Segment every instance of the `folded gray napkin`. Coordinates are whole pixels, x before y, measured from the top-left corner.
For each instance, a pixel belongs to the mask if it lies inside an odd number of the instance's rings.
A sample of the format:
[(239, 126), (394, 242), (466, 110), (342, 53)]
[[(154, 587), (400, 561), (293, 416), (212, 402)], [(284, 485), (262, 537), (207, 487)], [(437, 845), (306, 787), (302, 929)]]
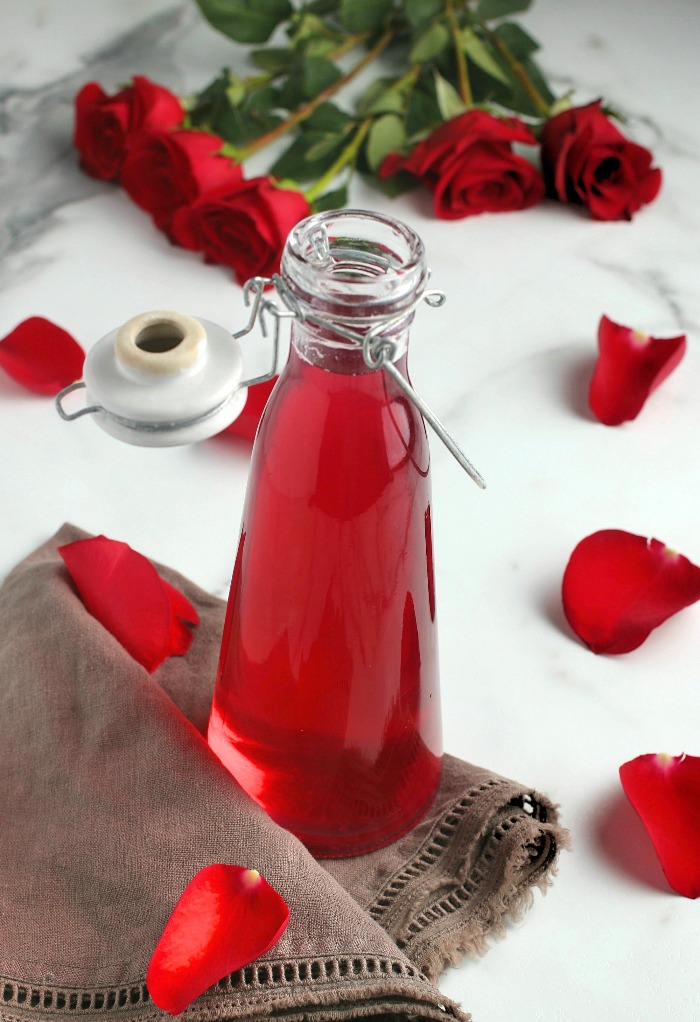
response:
[(466, 1018), (460, 1008), (443, 997), (431, 980), (466, 951), (483, 949), (487, 937), (528, 904), (532, 886), (549, 883), (558, 847), (567, 839), (550, 801), (525, 787), (447, 755), (442, 783), (428, 817), (392, 846), (359, 857), (317, 862), (295, 838), (275, 824), (247, 796), (210, 751), (204, 738), (224, 616), (224, 604), (166, 567), (158, 570), (193, 602), (202, 618), (189, 651), (148, 674), (85, 608), (55, 548), (87, 534), (66, 525), (53, 538), (15, 568), (0, 591), (0, 1020), (15, 1022), (39, 1015), (49, 1020), (98, 1015), (148, 1020), (165, 1016), (150, 1000), (144, 979), (149, 959), (176, 901), (195, 872), (214, 861), (258, 869), (290, 905), (290, 924), (278, 943), (258, 961), (219, 982), (185, 1011), (189, 1020), (257, 1018), (340, 1020), (392, 1015), (425, 1019)]

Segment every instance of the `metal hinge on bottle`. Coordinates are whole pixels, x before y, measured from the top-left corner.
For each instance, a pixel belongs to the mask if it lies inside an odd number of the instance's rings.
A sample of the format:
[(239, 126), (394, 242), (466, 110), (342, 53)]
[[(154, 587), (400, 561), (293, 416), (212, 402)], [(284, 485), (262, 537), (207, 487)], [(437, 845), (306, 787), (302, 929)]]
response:
[[(236, 340), (250, 332), (258, 320), (264, 336), (267, 336), (266, 315), (271, 315), (274, 321), (273, 346), (276, 361), (279, 344), (280, 319), (290, 318), (327, 328), (362, 349), (365, 363), (371, 370), (384, 369), (419, 411), (461, 466), (481, 489), (487, 488), (484, 479), (437, 416), (396, 367), (393, 360), (396, 353), (396, 345), (389, 335), (392, 328), (407, 318), (424, 301), (430, 308), (438, 308), (446, 302), (446, 293), (437, 289), (425, 289), (412, 304), (398, 315), (384, 317), (367, 331), (358, 332), (304, 309), (279, 275), (268, 278), (255, 277), (245, 284), (244, 298), (247, 305), (252, 302), (251, 316), (245, 328), (233, 335)], [(282, 305), (265, 295), (265, 288), (273, 285)]]

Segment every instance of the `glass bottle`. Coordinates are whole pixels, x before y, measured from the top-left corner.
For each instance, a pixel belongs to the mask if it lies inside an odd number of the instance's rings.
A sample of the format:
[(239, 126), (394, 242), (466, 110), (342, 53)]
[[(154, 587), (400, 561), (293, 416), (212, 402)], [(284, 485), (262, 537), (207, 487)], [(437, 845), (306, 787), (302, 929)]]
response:
[(367, 366), (361, 345), (342, 334), (349, 329), (360, 336), (377, 327), (397, 369), (405, 376), (408, 329), (428, 275), (422, 242), (409, 227), (382, 215), (346, 210), (312, 216), (293, 229), (282, 257), (281, 278), (295, 312), (288, 361), (269, 400), (255, 440), (240, 538), (230, 593), (208, 736), (210, 746), (247, 792), (318, 857), (354, 855), (386, 845), (411, 828), (428, 808), (439, 781), (442, 756), (433, 571), (429, 453), (424, 419), (387, 371)]

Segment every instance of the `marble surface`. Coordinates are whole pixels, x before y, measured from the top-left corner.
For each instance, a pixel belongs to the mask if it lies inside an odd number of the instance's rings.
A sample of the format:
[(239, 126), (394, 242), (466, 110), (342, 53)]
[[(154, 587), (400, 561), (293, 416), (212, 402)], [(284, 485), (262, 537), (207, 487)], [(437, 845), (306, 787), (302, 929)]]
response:
[[(485, 494), (474, 488), (437, 441), (433, 445), (434, 511), (446, 749), (540, 788), (560, 803), (575, 849), (562, 857), (558, 881), (484, 958), (449, 971), (441, 985), (481, 1022), (693, 1020), (700, 1017), (698, 905), (670, 892), (640, 824), (621, 794), (617, 767), (642, 752), (700, 753), (699, 604), (666, 623), (636, 652), (617, 658), (596, 657), (575, 640), (564, 622), (558, 595), (562, 572), (574, 544), (597, 528), (616, 527), (657, 537), (700, 563), (700, 401), (698, 256), (700, 163), (700, 6), (693, 0), (568, 3), (538, 0), (522, 22), (545, 45), (540, 60), (561, 90), (574, 86), (581, 101), (603, 95), (628, 117), (630, 135), (652, 148), (665, 176), (661, 196), (630, 223), (596, 223), (572, 209), (548, 203), (526, 212), (447, 223), (432, 220), (427, 204), (407, 195), (387, 208), (414, 226), (426, 241), (435, 284), (449, 293), (445, 309), (419, 313), (412, 339), (412, 379), (462, 443), (489, 483)], [(203, 24), (192, 4), (179, 0), (25, 0), (21, 5), (1, 0), (0, 71), (0, 337), (29, 315), (44, 315), (70, 330), (85, 347), (144, 308), (174, 307), (238, 328), (242, 295), (226, 272), (172, 247), (118, 189), (89, 180), (78, 170), (70, 139), (73, 95), (90, 78), (111, 89), (135, 73), (144, 73), (180, 92), (200, 87), (231, 59), (230, 45)], [(153, 451), (122, 446), (84, 419), (69, 426), (58, 419), (51, 401), (30, 395), (0, 374), (0, 577), (66, 520), (124, 541), (223, 595), (231, 572), (249, 456), (245, 445), (217, 440), (187, 448)], [(602, 313), (652, 333), (690, 335), (687, 357), (634, 423), (612, 430), (592, 421), (584, 398), (594, 356), (596, 323)], [(371, 209), (386, 208), (388, 201), (360, 182), (353, 202)], [(260, 357), (258, 341), (245, 345), (252, 365)]]

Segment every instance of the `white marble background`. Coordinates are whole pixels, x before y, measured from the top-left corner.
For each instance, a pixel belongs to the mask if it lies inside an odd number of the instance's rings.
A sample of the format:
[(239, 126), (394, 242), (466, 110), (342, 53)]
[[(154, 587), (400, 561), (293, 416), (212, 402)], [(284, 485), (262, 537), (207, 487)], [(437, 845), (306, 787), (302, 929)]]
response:
[[(574, 640), (563, 620), (558, 594), (563, 567), (576, 542), (598, 528), (615, 527), (655, 536), (700, 563), (700, 362), (697, 346), (700, 317), (700, 75), (697, 56), (700, 6), (695, 0), (599, 0), (578, 4), (539, 0), (522, 22), (545, 46), (540, 60), (561, 90), (574, 85), (581, 102), (602, 95), (628, 116), (631, 136), (652, 148), (665, 175), (661, 196), (630, 223), (596, 223), (580, 212), (548, 203), (526, 212), (447, 223), (432, 220), (428, 204), (408, 195), (389, 207), (424, 235), (435, 281), (450, 297), (444, 310), (421, 312), (412, 340), (412, 379), (461, 441), (490, 484), (483, 495), (467, 480), (437, 442), (433, 444), (437, 573), (447, 750), (537, 786), (560, 802), (576, 848), (562, 859), (558, 883), (484, 958), (450, 971), (442, 985), (482, 1022), (641, 1022), (700, 1019), (698, 904), (670, 893), (640, 825), (620, 793), (617, 767), (642, 752), (700, 753), (700, 604), (671, 620), (635, 652), (619, 658), (597, 658)], [(78, 170), (70, 142), (73, 95), (87, 79), (111, 88), (141, 72), (179, 91), (202, 87), (231, 57), (230, 45), (208, 28), (185, 0), (22, 0), (0, 0), (0, 337), (29, 315), (44, 315), (70, 330), (85, 347), (142, 309), (176, 307), (237, 328), (242, 298), (227, 273), (171, 246), (117, 188), (91, 181)], [(85, 419), (71, 425), (60, 422), (50, 401), (30, 395), (0, 374), (0, 577), (66, 520), (126, 542), (221, 594), (227, 590), (249, 458), (244, 446), (215, 440), (182, 450), (148, 451), (120, 445)], [(690, 335), (687, 357), (634, 423), (612, 430), (592, 421), (584, 401), (602, 313), (648, 332)], [(387, 202), (359, 183), (354, 204), (381, 209)]]

